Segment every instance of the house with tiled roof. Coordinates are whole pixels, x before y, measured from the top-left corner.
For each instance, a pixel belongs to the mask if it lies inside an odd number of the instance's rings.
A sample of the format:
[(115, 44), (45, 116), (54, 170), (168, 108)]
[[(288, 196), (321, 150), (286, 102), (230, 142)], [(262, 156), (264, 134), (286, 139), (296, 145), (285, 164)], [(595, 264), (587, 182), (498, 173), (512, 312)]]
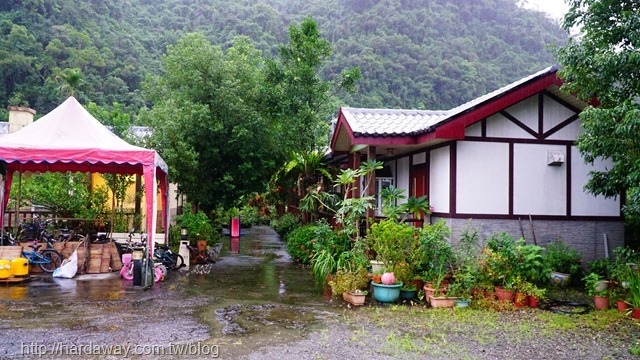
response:
[(506, 232), (516, 238), (523, 236), (527, 242), (542, 245), (559, 238), (579, 249), (587, 260), (604, 256), (605, 251), (624, 244), (624, 221), (621, 213), (622, 199), (591, 195), (583, 190), (591, 170), (604, 170), (609, 162), (602, 160), (593, 165), (586, 164), (574, 144), (581, 129), (578, 113), (587, 105), (571, 95), (560, 91), (561, 81), (557, 76), (558, 67), (552, 66), (455, 108), (443, 111), (341, 108), (336, 121), (330, 143), (331, 157), (354, 168), (364, 161), (373, 158), (384, 162), (384, 169), (376, 174), (375, 186), (369, 186), (370, 194), (379, 198), (379, 190), (390, 184), (405, 190), (409, 196), (427, 196), (433, 209), (429, 222), (445, 219), (452, 230), (454, 241), (467, 229), (476, 229), (485, 237), (494, 232)]

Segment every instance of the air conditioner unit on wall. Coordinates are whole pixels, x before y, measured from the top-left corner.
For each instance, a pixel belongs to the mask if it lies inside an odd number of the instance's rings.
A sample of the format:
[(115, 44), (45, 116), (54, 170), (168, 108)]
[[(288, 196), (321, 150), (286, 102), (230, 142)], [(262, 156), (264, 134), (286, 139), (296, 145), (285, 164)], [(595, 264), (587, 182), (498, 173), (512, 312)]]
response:
[(547, 165), (552, 166), (558, 166), (562, 165), (565, 161), (565, 155), (563, 151), (559, 150), (548, 150), (547, 153)]

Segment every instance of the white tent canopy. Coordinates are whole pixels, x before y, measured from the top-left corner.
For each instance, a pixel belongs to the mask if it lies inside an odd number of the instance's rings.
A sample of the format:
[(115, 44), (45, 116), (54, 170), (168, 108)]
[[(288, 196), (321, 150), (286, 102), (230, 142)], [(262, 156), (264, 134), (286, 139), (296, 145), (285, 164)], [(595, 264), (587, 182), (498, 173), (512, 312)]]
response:
[(16, 132), (0, 137), (0, 162), (6, 163), (6, 174), (3, 203), (0, 209), (0, 226), (4, 226), (4, 215), (9, 195), (13, 173), (26, 171), (37, 172), (58, 171), (134, 174), (143, 175), (146, 204), (146, 231), (149, 236), (151, 249), (153, 251), (153, 234), (155, 233), (158, 207), (156, 198), (158, 182), (160, 182), (165, 240), (168, 236), (168, 193), (168, 167), (156, 151), (132, 145), (123, 140), (114, 134), (97, 120), (73, 97), (69, 97), (65, 102), (38, 120)]

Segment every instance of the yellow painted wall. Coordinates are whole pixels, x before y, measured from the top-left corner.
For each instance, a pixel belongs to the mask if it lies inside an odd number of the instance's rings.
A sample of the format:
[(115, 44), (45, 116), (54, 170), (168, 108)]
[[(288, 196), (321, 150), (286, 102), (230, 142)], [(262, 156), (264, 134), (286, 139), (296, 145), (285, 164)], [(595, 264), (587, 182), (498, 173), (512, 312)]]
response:
[[(92, 189), (96, 189), (102, 187), (106, 188), (108, 191), (108, 203), (106, 204), (109, 209), (111, 209), (112, 201), (112, 194), (108, 187), (102, 174), (98, 173), (92, 173), (91, 184)], [(131, 175), (134, 182), (128, 189), (123, 206), (125, 209), (133, 211), (135, 207), (135, 176)], [(162, 210), (162, 202), (160, 196), (160, 187), (158, 187), (158, 192), (156, 195), (158, 200), (157, 204), (158, 210)], [(145, 196), (143, 191), (141, 199), (141, 207), (144, 216), (145, 202)]]

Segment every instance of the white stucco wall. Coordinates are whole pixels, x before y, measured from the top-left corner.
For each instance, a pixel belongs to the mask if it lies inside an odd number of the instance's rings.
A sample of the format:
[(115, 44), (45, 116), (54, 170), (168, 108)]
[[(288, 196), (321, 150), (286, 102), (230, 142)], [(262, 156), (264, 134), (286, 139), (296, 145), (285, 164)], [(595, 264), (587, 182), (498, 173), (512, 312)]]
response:
[(425, 152), (421, 152), (413, 155), (413, 165), (424, 164), (426, 161), (426, 154)]
[(482, 134), (482, 127), (481, 122), (478, 122), (474, 124), (465, 128), (465, 136), (471, 136), (480, 137)]
[(566, 180), (567, 167), (566, 162), (559, 166), (547, 166), (547, 150), (553, 150), (560, 151), (566, 154), (566, 147), (555, 145), (521, 144), (514, 144), (514, 151), (514, 214), (531, 215), (566, 215)]
[(439, 212), (448, 213), (450, 210), (449, 202), (450, 182), (450, 146), (446, 146), (441, 148), (435, 149), (430, 152), (429, 171), (429, 201), (435, 212)]
[(587, 182), (589, 177), (589, 171), (594, 170), (604, 170), (611, 162), (598, 161), (592, 166), (589, 164), (585, 164), (576, 147), (572, 147), (571, 151), (572, 161), (571, 186), (571, 214), (577, 216), (620, 216), (620, 198), (612, 199), (607, 199), (602, 196), (594, 196), (584, 191), (584, 186)]
[[(571, 117), (575, 112), (545, 95), (543, 98), (544, 107), (543, 110), (543, 127), (544, 133)], [(573, 133), (574, 139), (577, 133)]]
[(457, 165), (456, 169), (457, 177), (456, 186), (457, 190), (456, 203), (456, 212), (474, 214), (508, 214), (509, 196), (508, 188), (509, 172), (509, 146), (505, 143), (499, 143), (460, 141), (457, 145)]
[[(405, 190), (403, 195), (408, 196), (409, 192), (409, 186), (410, 182), (409, 177), (409, 157), (405, 157), (397, 159), (397, 169), (396, 180), (397, 182), (395, 186), (398, 188)], [(406, 203), (406, 199), (399, 199), (398, 204)]]
[(501, 114), (496, 114), (487, 118), (486, 133), (487, 137), (502, 138), (529, 139), (533, 139), (534, 137), (523, 129), (509, 120)]
[(523, 100), (512, 106), (504, 110), (516, 118), (525, 125), (532, 130), (537, 131), (538, 129), (538, 95), (533, 95), (528, 98)]

